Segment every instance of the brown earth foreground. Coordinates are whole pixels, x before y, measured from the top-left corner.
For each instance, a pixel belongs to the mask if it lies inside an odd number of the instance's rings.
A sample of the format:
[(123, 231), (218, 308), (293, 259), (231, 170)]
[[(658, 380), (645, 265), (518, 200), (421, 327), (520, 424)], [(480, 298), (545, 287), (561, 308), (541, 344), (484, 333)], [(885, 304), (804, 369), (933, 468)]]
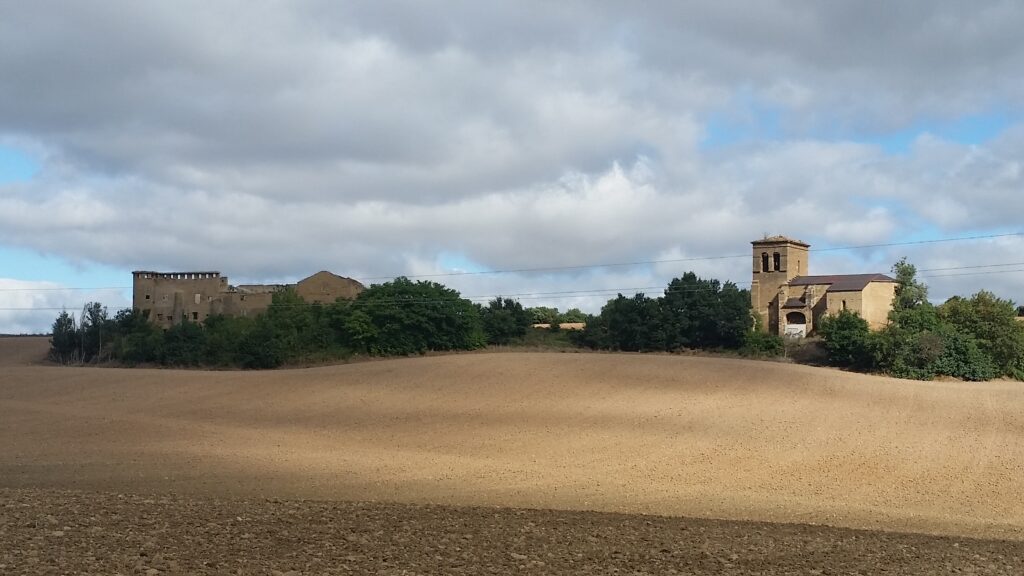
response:
[[(313, 574), (355, 572), (431, 573), (527, 570), (537, 573), (649, 572), (786, 574), (791, 573), (1024, 573), (1024, 386), (1018, 383), (909, 382), (792, 365), (708, 358), (598, 354), (468, 354), (264, 372), (229, 372), (68, 368), (39, 365), (46, 339), (0, 339), (0, 540), (0, 573), (146, 573), (266, 573), (271, 569)], [(791, 523), (825, 524), (885, 531), (856, 531)]]
[(686, 574), (690, 575), (875, 574), (912, 575), (961, 574), (1024, 575), (1024, 543), (862, 531), (826, 527), (583, 512), (402, 504), (263, 500), (228, 500), (175, 496), (152, 496), (28, 490), (0, 491), (0, 574), (221, 574), (225, 575), (384, 574)]

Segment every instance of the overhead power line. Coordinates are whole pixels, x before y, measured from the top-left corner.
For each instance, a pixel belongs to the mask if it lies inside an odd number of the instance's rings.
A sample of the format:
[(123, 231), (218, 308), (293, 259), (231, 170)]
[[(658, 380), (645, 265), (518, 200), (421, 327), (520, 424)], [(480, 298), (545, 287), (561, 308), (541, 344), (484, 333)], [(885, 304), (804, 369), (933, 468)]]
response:
[[(746, 258), (751, 258), (751, 253), (742, 254), (707, 256), (625, 262), (536, 267), (499, 270), (454, 272), (413, 275), (403, 275), (408, 278), (423, 278), (502, 274), (588, 269), (595, 268), (627, 267), (634, 266)], [(886, 243), (820, 248), (811, 248), (809, 252), (826, 252), (930, 244), (1024, 236), (1024, 232), (983, 235)], [(365, 277), (365, 280), (376, 280), (392, 278), (396, 276)]]
[[(498, 294), (482, 296), (461, 296), (460, 299), (478, 303), (486, 302), (498, 297), (519, 300), (557, 300), (601, 296), (612, 296), (629, 293), (645, 293), (649, 290), (662, 294), (700, 292), (711, 291), (713, 288), (699, 288), (675, 289), (659, 286), (648, 286), (646, 287), (612, 288), (598, 288), (579, 290)], [(424, 304), (455, 305), (457, 300), (436, 298), (424, 299), (410, 299), (392, 298), (363, 301), (350, 301), (348, 305), (361, 306), (386, 305), (420, 305)], [(1006, 273), (1024, 273), (1024, 268), (1018, 269), (982, 271), (922, 276), (921, 279), (930, 279), (963, 276), (1001, 274)], [(75, 310), (83, 307), (86, 302), (71, 306), (25, 307), (0, 307), (0, 311), (48, 311)], [(732, 283), (738, 287), (750, 286), (750, 282)], [(277, 305), (280, 307), (305, 306), (305, 304)], [(947, 268), (947, 270), (970, 269), (976, 267)]]
[[(451, 272), (415, 275), (401, 274), (386, 276), (366, 277), (362, 280), (389, 280), (397, 277), (416, 278), (448, 277), (519, 273), (619, 267), (745, 258), (751, 258), (750, 253), (740, 255), (718, 255), (612, 263), (606, 263), (537, 267), (482, 271)], [(943, 243), (1024, 236), (1024, 232), (1009, 233), (898, 242), (819, 248), (811, 248), (809, 252), (826, 252)], [(107, 286), (105, 287), (34, 287), (0, 288), (0, 292), (38, 292), (126, 290), (133, 286)], [(1016, 266), (1024, 266), (1021, 262), (997, 264), (921, 269), (917, 272), (951, 271)], [(947, 275), (937, 276), (930, 277), (942, 277)]]

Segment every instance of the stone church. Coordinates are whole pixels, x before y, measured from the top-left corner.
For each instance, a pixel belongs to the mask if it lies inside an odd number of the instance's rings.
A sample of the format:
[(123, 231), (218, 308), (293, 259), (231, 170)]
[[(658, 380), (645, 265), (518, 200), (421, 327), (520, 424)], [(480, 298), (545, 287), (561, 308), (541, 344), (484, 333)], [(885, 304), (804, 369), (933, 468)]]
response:
[(751, 288), (752, 307), (761, 319), (763, 328), (772, 334), (801, 337), (813, 332), (817, 323), (825, 314), (837, 314), (843, 310), (852, 310), (866, 320), (872, 329), (879, 329), (885, 325), (891, 308), (897, 281), (882, 273), (845, 275), (809, 276), (809, 244), (782, 236), (774, 236), (753, 241), (753, 278)]

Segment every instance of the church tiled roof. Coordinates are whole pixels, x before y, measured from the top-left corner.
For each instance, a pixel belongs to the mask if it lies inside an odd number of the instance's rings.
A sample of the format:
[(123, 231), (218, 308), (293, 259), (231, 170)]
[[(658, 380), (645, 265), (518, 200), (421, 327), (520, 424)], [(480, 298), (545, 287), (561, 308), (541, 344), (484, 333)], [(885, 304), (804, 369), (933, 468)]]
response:
[(795, 278), (788, 283), (791, 286), (824, 285), (829, 285), (827, 291), (832, 292), (855, 291), (861, 291), (869, 284), (873, 282), (896, 282), (896, 280), (884, 274), (878, 273), (872, 274), (835, 275), (817, 276), (800, 276)]

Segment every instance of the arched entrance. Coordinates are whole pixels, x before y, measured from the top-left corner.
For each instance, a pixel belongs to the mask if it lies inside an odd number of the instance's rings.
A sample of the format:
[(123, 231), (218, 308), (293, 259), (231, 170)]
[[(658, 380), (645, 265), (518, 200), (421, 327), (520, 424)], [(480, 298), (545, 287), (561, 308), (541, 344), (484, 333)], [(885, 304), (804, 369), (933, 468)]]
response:
[(805, 337), (807, 332), (806, 325), (806, 315), (802, 312), (794, 311), (786, 314), (785, 319), (785, 328), (784, 333), (786, 336), (797, 337)]

